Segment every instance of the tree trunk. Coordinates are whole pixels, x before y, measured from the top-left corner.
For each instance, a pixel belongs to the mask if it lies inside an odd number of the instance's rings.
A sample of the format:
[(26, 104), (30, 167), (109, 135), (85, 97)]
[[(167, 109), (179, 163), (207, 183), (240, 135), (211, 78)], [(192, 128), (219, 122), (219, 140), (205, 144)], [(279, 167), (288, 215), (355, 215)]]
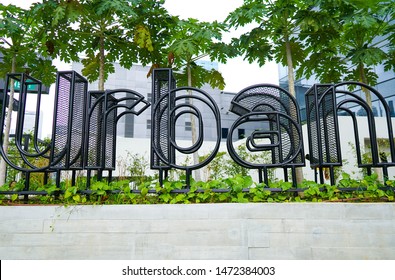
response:
[[(368, 84), (367, 77), (366, 79), (365, 69), (363, 63), (359, 63), (358, 67), (359, 75), (359, 79), (362, 83), (367, 84)], [(372, 105), (371, 94), (369, 90), (367, 88), (363, 87), (362, 89), (365, 94), (366, 100), (366, 101), (368, 105), (371, 109), (373, 108)]]
[[(295, 84), (294, 77), (294, 69), (292, 59), (292, 54), (290, 41), (287, 35), (285, 39), (286, 40), (285, 45), (286, 43), (286, 52), (288, 71), (288, 86), (290, 94), (296, 98)], [(296, 183), (298, 184), (302, 183), (303, 179), (303, 170), (300, 166), (299, 168), (296, 168)]]
[(99, 46), (99, 77), (98, 86), (98, 90), (104, 90), (104, 82), (105, 64), (105, 60), (104, 41), (104, 37), (102, 36), (100, 37)]
[[(362, 83), (367, 84), (368, 84), (367, 77), (366, 79), (365, 69), (363, 63), (359, 63), (358, 68), (359, 75), (359, 79)], [(366, 102), (371, 109), (373, 109), (372, 101), (370, 92), (367, 88), (363, 87), (361, 87), (362, 91), (366, 94), (365, 95)], [(384, 177), (382, 168), (373, 168), (373, 170), (378, 176), (378, 180), (383, 181), (384, 181)], [(380, 154), (380, 147), (377, 142), (376, 144), (377, 146), (377, 150)]]
[[(14, 92), (14, 84), (13, 79), (11, 79), (9, 99), (8, 110), (6, 115), (4, 131), (3, 149), (6, 156), (8, 153), (9, 141), (9, 137), (11, 126), (11, 120), (13, 108)], [(1, 158), (0, 159), (0, 186), (4, 185), (6, 182), (6, 174), (7, 166), (6, 161)], [(16, 59), (15, 54), (12, 60), (11, 73), (14, 73), (16, 70)], [(3, 102), (3, 106), (5, 106), (5, 99)]]
[[(99, 71), (98, 90), (100, 91), (104, 91), (104, 87), (105, 65), (105, 55), (104, 42), (104, 38), (102, 34), (99, 39)], [(98, 176), (98, 179), (102, 180), (101, 179), (101, 172), (98, 170), (92, 170), (91, 173), (92, 176)]]
[[(190, 114), (191, 127), (192, 137), (192, 143), (196, 143), (197, 139), (196, 125), (194, 115)], [(188, 62), (187, 68), (188, 82), (188, 86), (191, 87), (192, 87), (192, 77), (190, 65)], [(198, 151), (197, 151), (193, 153), (193, 164), (195, 165), (199, 163), (199, 156)], [(201, 181), (201, 177), (200, 170), (198, 169), (194, 171), (194, 179), (197, 181)], [(192, 98), (189, 101), (191, 105), (193, 101)], [(193, 93), (189, 92), (190, 95)]]

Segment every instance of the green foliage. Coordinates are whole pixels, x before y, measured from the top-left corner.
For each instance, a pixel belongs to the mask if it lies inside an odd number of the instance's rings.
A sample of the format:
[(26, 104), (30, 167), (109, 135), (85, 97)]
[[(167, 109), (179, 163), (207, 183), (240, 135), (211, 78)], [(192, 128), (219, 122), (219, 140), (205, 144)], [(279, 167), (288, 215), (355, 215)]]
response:
[[(193, 87), (200, 87), (207, 82), (212, 88), (224, 89), (225, 85), (224, 79), (221, 73), (214, 69), (208, 70), (199, 65), (197, 65), (195, 61), (191, 61), (189, 65), (191, 72), (190, 80)], [(188, 86), (188, 77), (187, 73), (182, 71), (183, 72), (175, 72), (174, 75), (177, 81), (177, 85), (181, 87), (182, 86)]]
[[(293, 62), (293, 67), (297, 66), (305, 57), (303, 45), (299, 35), (300, 27), (303, 23), (300, 19), (299, 13), (309, 7), (303, 1), (297, 0), (282, 0), (272, 1), (266, 0), (262, 1), (252, 0), (244, 0), (244, 4), (229, 14), (225, 22), (232, 27), (237, 28), (250, 24), (254, 27), (249, 31), (241, 35), (239, 39), (235, 38), (232, 44), (250, 63), (255, 61), (262, 66), (268, 61), (274, 59), (279, 63), (285, 65), (289, 65), (288, 56)], [(285, 52), (287, 44), (291, 46), (290, 53)]]
[[(10, 141), (8, 152), (8, 156), (12, 163), (18, 166), (27, 167), (27, 166), (24, 160), (28, 160), (30, 164), (39, 167), (46, 167), (50, 164), (48, 158), (40, 157), (41, 158), (31, 157), (25, 156), (23, 160), (16, 146), (15, 139), (13, 136)], [(5, 183), (11, 185), (15, 185), (15, 183), (19, 183), (21, 181), (20, 178), (24, 178), (24, 174), (19, 171), (12, 168), (8, 166)], [(35, 190), (40, 187), (44, 184), (44, 173), (31, 173), (30, 178), (29, 184), (31, 190)], [(36, 153), (32, 131), (29, 135), (29, 139), (28, 152), (32, 154)], [(38, 141), (37, 147), (39, 151), (43, 151), (48, 148), (49, 143), (47, 138), (43, 141)], [(49, 156), (49, 153), (46, 155)]]
[[(13, 72), (24, 72), (27, 65), (30, 74), (36, 78), (42, 81), (45, 85), (49, 85), (55, 81), (55, 67), (52, 66), (52, 61), (48, 56), (46, 50), (41, 42), (40, 15), (35, 9), (26, 10), (13, 5), (6, 5), (0, 4), (0, 36), (6, 41), (1, 41), (0, 46), (0, 51), (3, 55), (3, 61), (0, 65), (0, 76), (3, 77), (8, 73)], [(14, 61), (15, 70), (11, 67)]]
[[(217, 179), (227, 177), (233, 177), (239, 175), (248, 176), (250, 169), (244, 167), (235, 162), (226, 152), (219, 152), (212, 161), (208, 164), (207, 168), (211, 179)], [(236, 149), (237, 154), (245, 161), (255, 163), (271, 163), (271, 157), (270, 152), (253, 153), (248, 151), (245, 145), (239, 145)], [(268, 177), (273, 180), (274, 177), (274, 170), (269, 169), (268, 172)]]
[(221, 40), (222, 36), (222, 32), (226, 30), (226, 26), (215, 21), (211, 23), (207, 22), (200, 22), (195, 19), (190, 18), (186, 20), (179, 20), (174, 30), (171, 43), (168, 51), (174, 56), (174, 65), (171, 65), (177, 70), (176, 76), (179, 86), (191, 86), (199, 88), (205, 83), (209, 83), (213, 87), (223, 89), (225, 86), (225, 82), (222, 76), (217, 70), (211, 69), (205, 69), (194, 62), (207, 55), (213, 60), (220, 56), (221, 61), (226, 61), (227, 54), (231, 56), (232, 52), (224, 43), (218, 43), (217, 40)]
[[(99, 55), (93, 56), (93, 54), (90, 54), (85, 58), (81, 60), (82, 63), (84, 67), (82, 70), (82, 74), (91, 82), (97, 81), (99, 79), (99, 75), (100, 61)], [(104, 80), (107, 80), (109, 74), (114, 73), (115, 69), (113, 64), (109, 62), (104, 62), (104, 66), (106, 70), (103, 74), (104, 74)]]
[(395, 30), (394, 26), (395, 12), (395, 6), (394, 1), (356, 1), (311, 0), (307, 1), (295, 0), (260, 1), (254, 0), (244, 0), (243, 5), (230, 13), (226, 20), (230, 27), (239, 28), (251, 23), (252, 29), (232, 41), (232, 46), (250, 62), (256, 61), (260, 66), (273, 59), (277, 62), (292, 68), (296, 67), (296, 77), (310, 77), (316, 74), (322, 82), (337, 82), (345, 79), (360, 81), (374, 85), (377, 81), (377, 76), (372, 67), (379, 64), (384, 64), (387, 71), (395, 69), (394, 54)]
[(99, 79), (99, 89), (103, 89), (104, 82), (114, 70), (112, 63), (118, 62), (124, 67), (128, 69), (136, 62), (140, 62), (144, 64), (155, 63), (162, 60), (164, 56), (163, 49), (169, 41), (171, 26), (175, 22), (163, 7), (164, 1), (148, 0), (138, 0), (134, 1), (122, 0), (96, 0), (92, 1), (46, 1), (34, 4), (30, 11), (34, 12), (37, 20), (37, 38), (40, 42), (43, 50), (52, 57), (58, 57), (62, 60), (67, 62), (79, 60), (78, 54), (82, 53), (86, 56), (82, 62), (84, 66), (83, 73), (91, 83)]
[(150, 181), (154, 180), (155, 178), (146, 175), (149, 165), (147, 158), (148, 157), (144, 155), (134, 154), (128, 152), (127, 155), (127, 170), (129, 171), (132, 182), (137, 185), (140, 185)]
[(150, 33), (148, 29), (143, 25), (137, 25), (134, 36), (134, 42), (141, 48), (145, 48), (149, 51), (152, 52), (153, 50), (152, 42)]
[[(394, 202), (395, 181), (389, 180), (384, 184), (378, 180), (378, 175), (365, 176), (362, 180), (352, 179), (349, 174), (343, 173), (338, 185), (332, 186), (304, 180), (295, 191), (291, 183), (282, 181), (270, 181), (268, 186), (262, 183), (255, 183), (251, 177), (238, 175), (232, 177), (213, 180), (205, 182), (192, 180), (190, 189), (185, 189), (185, 180), (173, 181), (165, 181), (162, 187), (155, 181), (147, 181), (139, 184), (137, 190), (131, 190), (128, 180), (115, 181), (110, 183), (99, 181), (92, 183), (89, 193), (85, 189), (85, 184), (78, 184), (72, 187), (69, 181), (63, 181), (59, 189), (51, 183), (37, 190), (47, 191), (48, 195), (31, 197), (28, 203), (53, 204), (163, 204), (219, 203), (275, 203), (298, 202)], [(0, 196), (0, 204), (14, 204), (20, 203), (20, 198), (17, 192), (9, 196), (4, 195)], [(24, 185), (22, 181), (13, 186), (13, 190), (22, 190)], [(9, 186), (3, 186), (0, 190), (5, 191), (11, 190)]]
[(323, 1), (310, 1), (316, 8), (305, 11), (301, 14), (304, 18), (301, 31), (310, 57), (301, 64), (299, 76), (305, 75), (308, 79), (313, 73), (317, 75), (321, 82), (336, 82), (340, 80), (353, 80), (371, 84), (377, 84), (377, 75), (373, 70), (373, 66), (385, 63), (387, 71), (394, 67), (393, 58), (391, 54), (392, 46), (388, 50), (384, 46), (385, 40), (389, 41), (389, 46), (394, 45), (390, 43), (394, 35), (394, 1), (353, 1), (336, 1), (327, 0)]

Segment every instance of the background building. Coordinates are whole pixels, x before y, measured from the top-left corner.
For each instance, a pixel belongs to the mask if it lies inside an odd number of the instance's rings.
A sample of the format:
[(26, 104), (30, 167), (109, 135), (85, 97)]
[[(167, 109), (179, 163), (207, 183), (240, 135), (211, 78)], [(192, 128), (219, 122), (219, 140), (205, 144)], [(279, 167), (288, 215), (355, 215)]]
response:
[[(152, 102), (152, 77), (147, 78), (147, 74), (151, 68), (147, 66), (135, 65), (129, 70), (122, 67), (117, 63), (114, 65), (116, 73), (110, 74), (105, 84), (105, 89), (129, 89), (137, 91), (145, 97), (147, 101)], [(149, 108), (138, 116), (127, 114), (119, 120), (117, 128), (117, 135), (121, 137), (130, 138), (149, 138), (151, 135), (151, 109)], [(230, 104), (236, 93), (226, 92), (216, 88), (212, 88), (207, 84), (200, 88), (208, 93), (214, 99), (220, 110), (221, 116), (221, 138), (224, 142), (228, 135), (229, 130), (231, 126), (238, 117), (233, 113), (229, 112)], [(191, 140), (191, 123), (190, 118), (187, 114), (182, 120), (176, 122), (177, 139), (182, 140)], [(214, 69), (218, 70), (218, 62), (198, 61), (198, 64), (208, 69)], [(244, 137), (248, 131), (254, 128), (248, 127), (239, 128), (235, 136), (240, 139)], [(71, 69), (81, 74), (83, 66), (81, 63), (73, 63)], [(216, 135), (212, 133), (204, 136), (207, 141), (216, 141)], [(88, 90), (98, 90), (98, 81), (88, 85)], [(208, 108), (197, 104), (203, 115), (209, 110)], [(206, 121), (205, 124), (206, 126), (212, 126), (214, 131), (215, 122)], [(209, 127), (204, 128), (210, 131)]]
[[(373, 68), (378, 77), (376, 85), (368, 85), (375, 88), (386, 100), (391, 110), (391, 116), (395, 117), (394, 103), (395, 101), (395, 71), (384, 71), (384, 65), (378, 65)], [(311, 78), (307, 79), (303, 77), (295, 81), (296, 98), (300, 106), (302, 122), (306, 119), (306, 110), (304, 94), (312, 85), (321, 82), (316, 77), (312, 76)], [(280, 65), (278, 65), (279, 77), (279, 86), (288, 90), (288, 68)], [(373, 98), (372, 101), (373, 111), (376, 117), (377, 116), (383, 117), (383, 108), (381, 108), (377, 99)], [(388, 42), (381, 37), (375, 39), (374, 43), (376, 42), (377, 46), (375, 47), (388, 51)], [(358, 105), (351, 109), (358, 115), (363, 116), (365, 113)], [(364, 93), (360, 90), (354, 91), (364, 97)]]
[[(341, 141), (341, 150), (343, 161), (342, 171), (351, 174), (361, 174), (361, 169), (357, 169), (355, 149), (355, 139), (352, 120), (349, 116), (339, 111), (339, 126)], [(389, 106), (391, 117), (395, 117), (394, 102), (395, 104), (395, 71), (384, 71), (384, 65), (379, 65), (374, 67), (374, 71), (378, 76), (377, 85), (369, 85), (379, 92), (385, 99)], [(365, 110), (358, 105), (356, 105), (350, 108), (356, 115), (358, 122), (359, 142), (363, 153), (370, 150), (370, 138)], [(314, 76), (309, 79), (303, 77), (295, 81), (296, 98), (299, 104), (302, 122), (306, 122), (306, 115), (305, 92), (313, 85), (320, 82)], [(376, 96), (372, 96), (372, 100), (373, 112), (375, 116), (375, 123), (377, 134), (377, 138), (382, 142), (389, 141), (387, 132), (386, 121), (384, 117), (384, 110), (378, 101)], [(288, 90), (288, 68), (279, 65), (279, 86)], [(305, 153), (309, 153), (308, 146), (307, 126), (303, 124), (304, 136)], [(379, 150), (387, 153), (389, 151), (387, 146), (380, 146), (378, 142)], [(356, 88), (355, 92), (365, 99), (365, 93)], [(311, 178), (311, 172), (307, 172), (306, 167), (304, 172), (305, 178)], [(390, 178), (395, 177), (395, 172), (394, 168), (390, 168)], [(392, 119), (392, 128), (394, 131), (395, 121)], [(368, 152), (364, 154), (369, 157)], [(339, 83), (344, 81), (338, 81)]]

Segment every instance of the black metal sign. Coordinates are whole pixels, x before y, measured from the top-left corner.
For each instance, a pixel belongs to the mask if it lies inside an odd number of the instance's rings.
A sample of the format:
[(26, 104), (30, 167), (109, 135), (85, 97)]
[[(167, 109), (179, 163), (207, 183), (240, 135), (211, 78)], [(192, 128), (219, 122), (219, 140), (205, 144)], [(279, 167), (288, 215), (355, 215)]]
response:
[[(186, 174), (186, 189), (190, 186), (192, 171), (200, 169), (210, 163), (218, 152), (221, 141), (221, 114), (215, 101), (208, 93), (200, 89), (189, 87), (178, 88), (171, 69), (154, 69), (152, 80), (152, 105), (139, 93), (129, 89), (123, 89), (100, 91), (88, 91), (88, 83), (86, 79), (74, 71), (64, 71), (57, 74), (52, 135), (50, 144), (44, 145), (38, 137), (38, 132), (41, 104), (42, 85), (40, 81), (23, 73), (8, 74), (5, 81), (5, 89), (2, 94), (5, 101), (14, 84), (18, 84), (15, 139), (16, 155), (10, 156), (3, 150), (5, 121), (7, 112), (7, 106), (2, 106), (0, 122), (0, 154), (9, 166), (24, 173), (27, 179), (25, 191), (29, 190), (29, 175), (33, 172), (55, 173), (60, 185), (60, 172), (72, 170), (74, 179), (76, 170), (87, 170), (88, 186), (92, 170), (96, 170), (100, 178), (103, 171), (108, 171), (111, 180), (111, 173), (115, 168), (116, 140), (116, 125), (119, 119), (126, 114), (139, 115), (151, 105), (151, 144), (150, 167), (158, 171), (161, 184), (171, 169), (183, 170)], [(229, 131), (226, 144), (230, 156), (238, 164), (244, 167), (258, 170), (259, 181), (268, 184), (268, 169), (282, 168), (284, 172), (284, 180), (288, 180), (288, 172), (291, 171), (292, 181), (296, 187), (296, 168), (305, 166), (305, 158), (309, 159), (311, 168), (316, 171), (316, 181), (324, 182), (324, 169), (329, 169), (331, 185), (335, 183), (335, 166), (342, 166), (342, 159), (339, 126), (339, 115), (348, 115), (352, 118), (356, 148), (358, 167), (367, 169), (370, 174), (372, 168), (381, 168), (385, 177), (388, 177), (388, 168), (395, 165), (395, 148), (390, 109), (382, 95), (373, 88), (364, 84), (355, 82), (336, 84), (316, 84), (305, 93), (306, 104), (308, 143), (309, 153), (305, 156), (299, 106), (294, 97), (287, 91), (275, 85), (261, 84), (245, 88), (235, 95), (230, 105), (230, 111), (238, 116)], [(373, 95), (383, 109), (386, 122), (386, 135), (389, 140), (389, 157), (378, 146), (374, 109), (364, 96)], [(371, 162), (363, 162), (359, 140), (358, 119), (354, 108), (356, 104), (368, 121)], [(24, 132), (27, 98), (31, 87), (35, 89), (36, 106), (35, 127), (31, 137), (27, 140)], [(178, 154), (191, 155), (198, 152), (207, 141), (206, 137), (210, 132), (215, 139), (210, 153), (203, 158), (190, 164), (179, 161)], [(189, 145), (181, 145), (178, 139), (179, 128), (184, 121), (191, 126), (182, 126), (186, 130), (191, 130), (192, 138)], [(266, 160), (251, 161), (243, 157), (235, 147), (244, 145), (249, 154), (266, 154)], [(360, 94), (350, 90), (350, 86), (361, 88)], [(244, 131), (243, 140), (235, 136), (236, 132)], [(47, 164), (37, 164), (39, 158), (46, 160)], [(26, 141), (31, 141), (33, 148), (27, 148)]]

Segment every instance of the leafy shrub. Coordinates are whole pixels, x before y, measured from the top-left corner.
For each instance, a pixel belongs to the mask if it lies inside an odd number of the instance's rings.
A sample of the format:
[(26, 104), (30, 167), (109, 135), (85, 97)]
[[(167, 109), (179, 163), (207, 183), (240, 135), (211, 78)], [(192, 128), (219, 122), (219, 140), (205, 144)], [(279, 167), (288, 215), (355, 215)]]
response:
[[(205, 182), (192, 180), (190, 189), (185, 189), (185, 180), (167, 181), (161, 186), (156, 180), (140, 182), (136, 189), (131, 188), (129, 180), (124, 180), (111, 182), (97, 181), (92, 184), (90, 190), (85, 190), (83, 183), (73, 187), (69, 182), (62, 182), (59, 188), (52, 184), (45, 185), (38, 190), (47, 192), (49, 194), (30, 197), (28, 203), (88, 204), (179, 204), (202, 203), (254, 203), (259, 202), (263, 203), (286, 202), (394, 202), (395, 181), (388, 180), (385, 184), (379, 181), (377, 175), (366, 176), (360, 180), (352, 179), (349, 174), (343, 173), (338, 185), (332, 186), (325, 184), (319, 184), (313, 181), (305, 181), (295, 190), (290, 182), (274, 180), (270, 181), (269, 185), (254, 182), (250, 176), (237, 175), (232, 177), (217, 179)], [(12, 196), (4, 194), (0, 196), (0, 202), (4, 204), (21, 203), (23, 198), (15, 192)], [(11, 190), (4, 185), (0, 190), (4, 192)], [(16, 190), (19, 186), (14, 186)]]

